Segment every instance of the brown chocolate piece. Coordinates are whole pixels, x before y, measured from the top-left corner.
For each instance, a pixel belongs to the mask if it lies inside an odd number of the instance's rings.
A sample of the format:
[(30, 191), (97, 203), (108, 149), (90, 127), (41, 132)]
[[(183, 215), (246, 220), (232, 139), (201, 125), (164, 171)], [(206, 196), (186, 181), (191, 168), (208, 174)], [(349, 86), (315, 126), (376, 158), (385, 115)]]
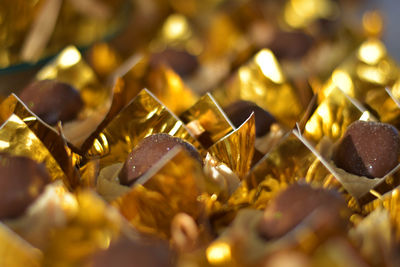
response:
[(59, 121), (66, 122), (75, 119), (83, 107), (84, 105), (79, 93), (75, 88), (68, 84), (53, 80), (42, 80), (33, 82), (23, 89), (19, 96), (24, 103), (39, 117), (48, 124), (53, 125)]
[(176, 146), (179, 146), (187, 152), (195, 159), (201, 163), (202, 161), (200, 154), (192, 145), (182, 139), (163, 133), (151, 135), (145, 138), (132, 150), (124, 164), (122, 169), (119, 174), (120, 183), (124, 185), (131, 185), (142, 175), (148, 170), (158, 161), (172, 149)]
[(290, 32), (279, 31), (275, 35), (272, 41), (268, 46), (274, 53), (278, 59), (297, 59), (301, 58), (306, 55), (313, 45), (314, 42), (312, 37), (303, 32), (299, 31)]
[(239, 100), (233, 103), (224, 109), (225, 112), (235, 127), (238, 127), (250, 116), (253, 111), (255, 115), (256, 132), (256, 136), (260, 137), (268, 133), (272, 124), (276, 123), (276, 119), (268, 112), (263, 109), (254, 103), (250, 101)]
[(400, 140), (399, 133), (395, 127), (389, 124), (377, 122), (356, 121), (348, 127), (343, 137), (340, 141), (335, 151), (333, 159), (337, 167), (341, 168), (350, 173), (371, 178), (380, 177), (384, 176), (398, 164), (398, 159), (400, 151)]
[(166, 266), (173, 266), (173, 253), (170, 251), (166, 242), (151, 240), (141, 240), (140, 243), (124, 238), (112, 244), (108, 249), (95, 254), (92, 259), (92, 267), (108, 267), (112, 266), (117, 267), (139, 267), (146, 266), (151, 267)]
[(187, 52), (182, 50), (178, 50), (170, 48), (167, 48), (161, 52), (155, 53), (152, 56), (150, 60), (150, 66), (155, 67), (162, 65), (166, 65), (170, 67), (178, 74), (183, 77), (188, 76), (194, 73), (199, 67), (199, 63), (196, 56), (192, 55)]
[(26, 157), (18, 156), (12, 156), (4, 153), (0, 153), (0, 219), (8, 219), (20, 216), (27, 208), (42, 192), (46, 184), (50, 182), (50, 178), (45, 166), (34, 161)]
[(266, 209), (258, 227), (260, 235), (269, 240), (281, 237), (294, 228), (308, 217), (307, 224), (316, 231), (329, 228), (335, 228), (341, 221), (340, 212), (347, 207), (345, 201), (335, 190), (316, 189), (307, 184), (295, 184), (290, 186), (284, 191), (279, 194)]

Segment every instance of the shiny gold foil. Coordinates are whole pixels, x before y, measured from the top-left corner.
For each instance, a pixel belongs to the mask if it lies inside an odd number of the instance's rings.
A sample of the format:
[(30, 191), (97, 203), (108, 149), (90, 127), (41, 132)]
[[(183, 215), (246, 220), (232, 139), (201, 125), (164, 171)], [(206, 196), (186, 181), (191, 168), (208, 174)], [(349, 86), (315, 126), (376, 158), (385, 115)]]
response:
[[(287, 82), (275, 57), (271, 51), (267, 49), (263, 49), (255, 55), (249, 63), (239, 68), (232, 81), (219, 88), (212, 93), (216, 100), (224, 107), (240, 99), (251, 101), (263, 108), (275, 116), (281, 123), (290, 128), (294, 126), (296, 122), (300, 120), (304, 107), (301, 106), (298, 95), (292, 86)], [(285, 101), (280, 100), (285, 99)]]
[(72, 154), (63, 137), (53, 129), (49, 127), (33, 114), (18, 97), (12, 94), (0, 104), (0, 122), (3, 123), (13, 114), (23, 121), (49, 151), (65, 174), (68, 180), (65, 180), (67, 186), (71, 188), (76, 187), (79, 183), (79, 178), (74, 166), (74, 162), (72, 162)]
[(0, 223), (0, 266), (18, 267), (22, 266), (31, 267), (37, 267), (41, 266), (40, 263), (42, 257), (42, 253), (37, 249), (33, 247), (21, 238), (2, 223)]
[(233, 171), (237, 174), (240, 179), (244, 179), (249, 171), (250, 169), (253, 156), (254, 152), (255, 134), (255, 118), (254, 113), (237, 129), (233, 132), (216, 143), (208, 149), (209, 151), (215, 158), (224, 163)]
[(14, 114), (9, 117), (7, 121), (3, 123), (0, 129), (0, 151), (9, 153), (12, 155), (16, 155), (29, 157), (37, 162), (44, 163), (49, 173), (52, 180), (60, 179), (69, 185), (69, 181), (59, 165), (48, 150), (38, 138), (20, 118)]
[(344, 133), (348, 126), (354, 121), (359, 119), (362, 115), (362, 111), (356, 107), (344, 93), (333, 85), (331, 81), (326, 84), (323, 91), (328, 94), (322, 101), (306, 124), (304, 134), (305, 137), (317, 143), (319, 141), (325, 136), (333, 140), (338, 140)]
[(358, 100), (368, 108), (372, 109), (378, 114), (380, 122), (390, 123), (394, 125), (399, 125), (400, 121), (400, 110), (394, 101), (386, 92), (385, 87), (391, 88), (399, 77), (399, 70), (397, 65), (394, 61), (388, 54), (384, 45), (381, 41), (372, 38), (362, 43), (353, 55), (352, 55), (333, 72), (328, 84), (323, 91), (323, 95), (328, 95), (333, 88), (338, 88), (348, 95)]
[(196, 148), (201, 149), (200, 145), (189, 133), (182, 122), (162, 104), (161, 104), (157, 98), (147, 90), (142, 90), (131, 103), (122, 110), (108, 125), (98, 136), (94, 141), (92, 146), (86, 155), (90, 158), (95, 158), (100, 157), (100, 168), (119, 162), (124, 162), (132, 149), (137, 145), (139, 141), (148, 136), (155, 133), (166, 133), (183, 139), (194, 145)]
[(223, 112), (221, 108), (211, 94), (208, 93), (203, 96), (191, 107), (180, 115), (180, 117), (185, 124), (197, 121), (208, 135), (213, 143), (215, 143), (223, 137), (233, 131), (234, 127), (226, 116)]
[(44, 257), (42, 262), (42, 266), (83, 266), (83, 262), (92, 254), (100, 249), (104, 249), (108, 247), (112, 239), (116, 238), (121, 234), (122, 221), (118, 212), (109, 206), (94, 193), (90, 191), (78, 191), (74, 200), (70, 202), (71, 207), (75, 210), (74, 215), (70, 217), (65, 226), (59, 228), (54, 230), (47, 245), (43, 250)]
[(200, 220), (203, 212), (202, 205), (198, 198), (202, 191), (204, 177), (199, 163), (177, 147), (163, 157), (160, 161), (134, 184), (130, 191), (113, 201), (113, 205), (117, 207), (123, 216), (128, 219), (133, 226), (141, 232), (155, 234), (163, 238), (170, 238), (171, 221), (177, 213), (183, 212), (191, 216), (196, 220)]

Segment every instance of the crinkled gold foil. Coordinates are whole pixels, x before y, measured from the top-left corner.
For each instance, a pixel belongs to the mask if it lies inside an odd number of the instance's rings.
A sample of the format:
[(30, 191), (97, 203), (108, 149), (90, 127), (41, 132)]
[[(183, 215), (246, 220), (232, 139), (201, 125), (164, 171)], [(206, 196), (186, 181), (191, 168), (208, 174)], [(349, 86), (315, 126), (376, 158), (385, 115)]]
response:
[[(281, 123), (290, 128), (294, 127), (295, 123), (299, 121), (304, 108), (301, 106), (298, 95), (294, 89), (286, 80), (275, 57), (271, 51), (267, 49), (263, 49), (255, 55), (249, 63), (239, 68), (232, 81), (219, 88), (212, 93), (218, 102), (224, 107), (240, 99), (251, 101), (263, 108), (275, 116)], [(281, 101), (283, 99), (286, 101)]]
[(37, 162), (44, 163), (49, 173), (52, 180), (60, 179), (69, 185), (69, 181), (60, 167), (49, 151), (38, 138), (20, 118), (14, 114), (9, 117), (7, 121), (3, 123), (0, 129), (0, 151), (9, 153), (12, 155), (16, 155), (29, 157)]
[[(372, 108), (379, 116), (380, 122), (390, 123), (394, 125), (399, 125), (400, 121), (400, 110), (394, 101), (386, 92), (385, 87), (392, 87), (395, 82), (399, 77), (399, 70), (397, 65), (392, 58), (388, 55), (385, 47), (381, 41), (372, 38), (362, 43), (355, 53), (339, 66), (332, 74), (330, 81), (331, 85), (325, 87), (324, 95), (328, 94), (332, 87), (338, 88), (348, 95), (358, 100), (368, 108)], [(328, 89), (328, 93), (325, 92)]]
[(251, 166), (252, 159), (254, 154), (255, 132), (255, 117), (253, 112), (252, 114), (239, 128), (216, 143), (208, 149), (209, 151), (215, 158), (224, 163), (233, 171), (237, 174), (240, 179), (244, 179), (249, 171)]
[(362, 111), (356, 107), (342, 91), (334, 86), (332, 80), (326, 84), (323, 91), (329, 94), (320, 103), (309, 120), (307, 122), (305, 127), (304, 136), (309, 139), (317, 143), (319, 141), (325, 136), (333, 140), (338, 140), (344, 133), (348, 126), (354, 121), (359, 119), (362, 115)]
[(40, 262), (42, 258), (42, 253), (37, 249), (33, 247), (21, 238), (2, 223), (0, 223), (0, 266), (15, 267), (25, 266), (28, 267), (37, 267), (41, 266)]
[(23, 121), (29, 128), (39, 139), (52, 155), (66, 175), (67, 179), (64, 181), (68, 187), (73, 188), (79, 184), (79, 177), (72, 161), (72, 154), (63, 137), (53, 129), (49, 127), (33, 114), (18, 97), (12, 94), (0, 104), (0, 122), (3, 123), (13, 114)]
[(67, 222), (65, 226), (59, 228), (54, 230), (47, 245), (43, 250), (44, 257), (42, 262), (42, 266), (82, 266), (87, 257), (100, 249), (104, 249), (108, 247), (111, 240), (118, 237), (122, 230), (122, 220), (118, 212), (109, 206), (93, 192), (89, 191), (78, 191), (74, 200), (70, 204), (74, 206), (75, 212)]
[(166, 133), (183, 139), (194, 145), (196, 148), (201, 149), (200, 145), (189, 133), (182, 122), (162, 104), (159, 101), (152, 93), (145, 89), (138, 94), (135, 99), (118, 114), (98, 136), (94, 141), (92, 146), (86, 155), (90, 158), (95, 158), (100, 157), (100, 168), (112, 164), (119, 162), (125, 162), (127, 156), (130, 152), (138, 143), (141, 140), (147, 136), (157, 133)]
[(171, 221), (176, 214), (183, 212), (191, 216), (196, 220), (200, 220), (203, 212), (202, 205), (198, 198), (203, 191), (202, 184), (204, 180), (203, 174), (199, 163), (182, 150), (177, 148), (172, 150), (166, 155), (150, 170), (135, 183), (128, 193), (124, 194), (113, 202), (113, 205), (117, 207), (123, 216), (128, 219), (133, 226), (141, 232), (155, 234), (166, 239), (170, 237)]
[(180, 115), (180, 117), (185, 124), (188, 124), (192, 122), (198, 122), (204, 130), (204, 132), (208, 134), (212, 142), (215, 143), (223, 137), (233, 131), (234, 127), (226, 116), (223, 112), (221, 108), (212, 96), (212, 95), (208, 93), (203, 96), (191, 107)]

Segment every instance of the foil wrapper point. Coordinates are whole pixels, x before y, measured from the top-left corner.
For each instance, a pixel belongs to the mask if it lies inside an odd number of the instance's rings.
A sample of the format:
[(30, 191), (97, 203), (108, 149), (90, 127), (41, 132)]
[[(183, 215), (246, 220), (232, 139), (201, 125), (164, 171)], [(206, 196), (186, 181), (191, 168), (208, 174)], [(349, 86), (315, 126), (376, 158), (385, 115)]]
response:
[(79, 183), (79, 175), (75, 167), (75, 162), (74, 158), (78, 157), (70, 149), (67, 145), (64, 136), (59, 132), (57, 132), (42, 121), (32, 113), (18, 97), (12, 94), (3, 101), (0, 105), (0, 120), (3, 124), (11, 115), (14, 115), (21, 119), (44, 145), (54, 158), (65, 174), (67, 179), (63, 182), (70, 188), (75, 188)]
[(46, 147), (30, 129), (24, 122), (24, 121), (17, 116), (13, 114), (0, 126), (0, 151), (8, 153), (12, 155), (25, 156), (30, 158), (39, 163), (44, 163), (53, 181), (60, 179), (69, 185), (69, 182), (60, 166)]
[(248, 173), (250, 169), (252, 160), (254, 154), (255, 134), (255, 117), (253, 113), (239, 128), (223, 138), (209, 148), (208, 151), (217, 159), (225, 164), (233, 171), (237, 174), (240, 179), (244, 179)]
[(112, 203), (131, 224), (141, 232), (158, 235), (163, 238), (170, 238), (171, 221), (176, 214), (183, 212), (191, 216), (194, 220), (199, 222), (204, 218), (202, 204), (199, 200), (199, 196), (203, 191), (204, 183), (204, 177), (199, 163), (188, 155), (182, 150), (178, 148), (172, 150), (166, 155), (134, 184), (131, 189), (127, 192), (112, 202)]
[[(203, 96), (192, 106), (187, 110), (183, 112), (180, 116), (181, 119), (197, 138), (201, 142), (204, 147), (210, 146), (232, 132), (235, 128), (229, 120), (221, 108), (209, 92), (208, 93)], [(204, 137), (202, 136), (207, 135)]]
[[(292, 86), (287, 82), (275, 57), (269, 49), (264, 49), (259, 52), (245, 65), (240, 67), (232, 80), (226, 84), (212, 92), (213, 96), (224, 107), (240, 99), (251, 101), (268, 111), (284, 125), (290, 128), (294, 127), (295, 123), (300, 120), (304, 108), (300, 103), (298, 95)], [(285, 99), (285, 101), (281, 101), (278, 99)]]
[(94, 141), (92, 146), (87, 154), (87, 158), (100, 158), (100, 169), (109, 165), (120, 162), (124, 162), (131, 150), (137, 145), (139, 141), (148, 136), (155, 133), (166, 133), (183, 139), (194, 145), (197, 148), (201, 150), (201, 146), (190, 134), (182, 122), (172, 113), (151, 93), (147, 90), (142, 90), (107, 126), (98, 136)]

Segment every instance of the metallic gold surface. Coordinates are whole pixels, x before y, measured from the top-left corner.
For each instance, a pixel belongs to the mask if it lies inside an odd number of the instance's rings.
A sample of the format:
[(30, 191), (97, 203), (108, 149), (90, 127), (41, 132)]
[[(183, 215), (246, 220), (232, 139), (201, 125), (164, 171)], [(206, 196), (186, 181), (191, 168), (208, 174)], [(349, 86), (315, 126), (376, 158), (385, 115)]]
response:
[(166, 133), (183, 139), (194, 145), (196, 148), (201, 149), (200, 145), (189, 133), (182, 122), (162, 104), (161, 104), (157, 98), (147, 90), (142, 90), (135, 99), (118, 114), (98, 136), (94, 141), (92, 146), (86, 155), (90, 158), (95, 158), (100, 157), (100, 168), (112, 164), (119, 162), (124, 162), (127, 156), (133, 148), (137, 145), (139, 141), (148, 136), (155, 133)]
[(222, 138), (231, 132), (234, 128), (229, 120), (223, 112), (221, 108), (212, 96), (212, 95), (208, 93), (203, 96), (192, 106), (187, 110), (180, 115), (180, 117), (185, 124), (197, 121), (208, 135), (213, 143), (215, 143)]
[(348, 125), (361, 117), (362, 113), (346, 96), (343, 92), (333, 85), (332, 80), (325, 85), (323, 92), (328, 94), (322, 101), (306, 124), (304, 134), (305, 137), (315, 142), (320, 141), (323, 136), (328, 137), (333, 140), (338, 140), (344, 133)]
[(64, 173), (49, 151), (38, 138), (20, 118), (13, 114), (2, 125), (0, 129), (0, 151), (9, 153), (12, 155), (26, 156), (38, 162), (44, 163), (53, 181), (59, 179), (63, 180), (66, 184), (70, 184)]
[(2, 223), (0, 223), (0, 265), (2, 266), (17, 267), (21, 266), (32, 267), (37, 267), (41, 266), (40, 263), (42, 257), (42, 253), (37, 249), (33, 247), (28, 243), (17, 235), (6, 226)]
[(133, 226), (141, 232), (154, 234), (164, 238), (170, 238), (171, 221), (177, 213), (183, 212), (191, 216), (196, 220), (200, 220), (203, 212), (202, 204), (198, 198), (203, 190), (203, 185), (204, 177), (200, 165), (194, 159), (178, 148), (172, 150), (166, 155), (132, 186), (129, 192), (125, 194), (113, 201), (113, 205), (117, 207), (123, 216), (128, 219)]
[(224, 163), (233, 171), (237, 174), (240, 179), (244, 179), (248, 173), (250, 169), (252, 160), (254, 154), (255, 134), (255, 117), (253, 113), (238, 129), (223, 138), (208, 149), (209, 151), (215, 158)]
[(74, 202), (75, 208), (75, 213), (70, 217), (65, 226), (59, 228), (54, 230), (49, 241), (43, 251), (44, 257), (42, 262), (42, 266), (83, 266), (83, 262), (92, 254), (98, 250), (107, 248), (112, 240), (120, 235), (122, 227), (122, 221), (119, 213), (114, 209), (109, 206), (92, 191), (78, 191)]
[[(295, 123), (300, 120), (304, 108), (301, 105), (295, 90), (286, 80), (275, 57), (269, 49), (264, 49), (259, 52), (245, 65), (239, 68), (233, 79), (222, 87), (217, 89), (212, 93), (216, 100), (224, 107), (240, 99), (251, 101), (263, 108), (275, 116), (279, 122), (290, 128), (294, 127)], [(281, 101), (283, 99), (286, 101)]]

